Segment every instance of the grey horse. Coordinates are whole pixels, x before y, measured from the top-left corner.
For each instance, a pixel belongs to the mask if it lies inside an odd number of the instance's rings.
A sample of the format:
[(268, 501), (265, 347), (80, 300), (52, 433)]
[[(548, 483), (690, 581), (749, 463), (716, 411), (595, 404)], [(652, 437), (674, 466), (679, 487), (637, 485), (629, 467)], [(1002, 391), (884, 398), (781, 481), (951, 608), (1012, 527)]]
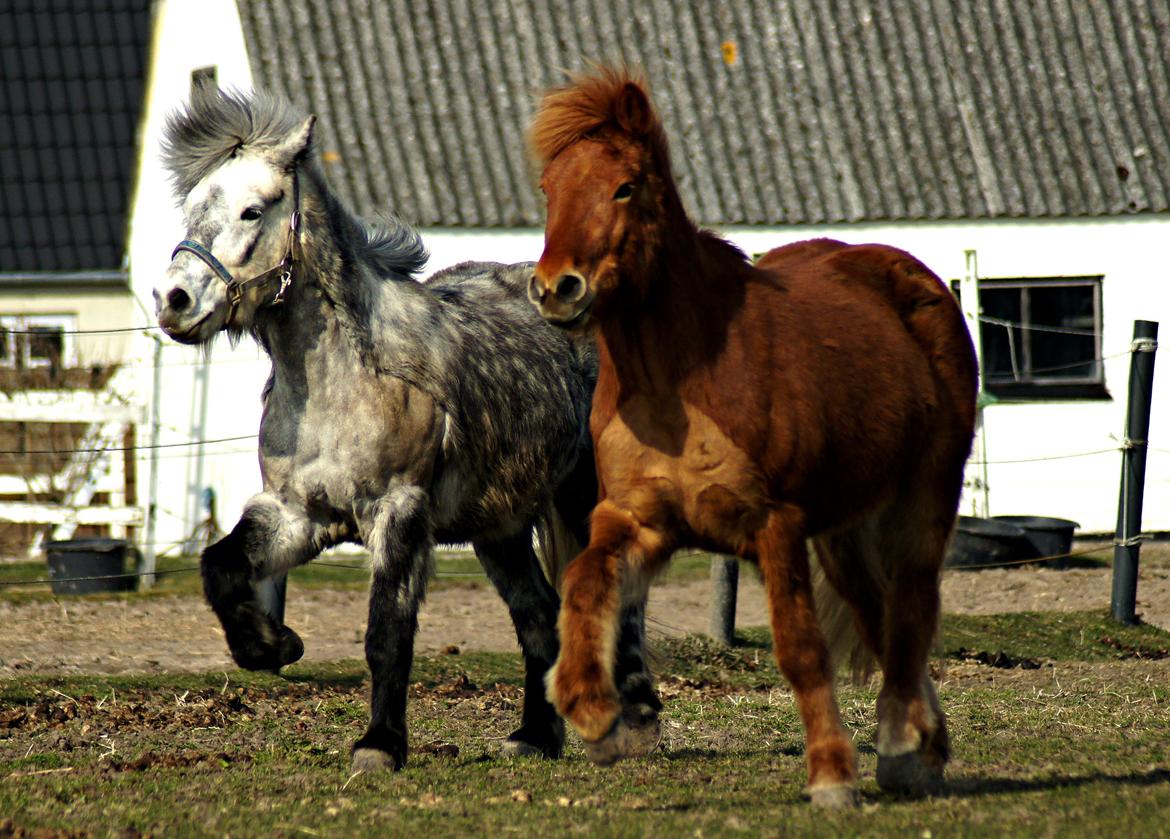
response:
[[(340, 541), (361, 542), (370, 552), (372, 573), (365, 649), (372, 680), (370, 723), (351, 753), (355, 771), (404, 766), (407, 754), (406, 699), (418, 610), (430, 571), (434, 543), (469, 543), (510, 610), (527, 667), (521, 726), (506, 740), (505, 753), (560, 756), (564, 726), (545, 697), (543, 677), (557, 655), (558, 594), (550, 582), (587, 539), (587, 517), (597, 493), (587, 422), (597, 363), (592, 348), (545, 324), (524, 298), (531, 265), (462, 264), (420, 283), (413, 278), (428, 258), (417, 232), (394, 219), (373, 227), (355, 218), (329, 189), (312, 142), (314, 120), (274, 95), (231, 93), (206, 88), (167, 120), (164, 155), (188, 229), (155, 296), (159, 326), (183, 344), (208, 344), (220, 332), (252, 335), (272, 358), (258, 442), (263, 491), (249, 500), (233, 532), (203, 552), (204, 593), (223, 626), (231, 654), (242, 668), (278, 670), (304, 653), (299, 636), (260, 608), (255, 583), (308, 561)], [(627, 694), (650, 705), (656, 703), (642, 654), (642, 606), (626, 613), (619, 636)], [(547, 548), (544, 569), (533, 547), (535, 527)]]

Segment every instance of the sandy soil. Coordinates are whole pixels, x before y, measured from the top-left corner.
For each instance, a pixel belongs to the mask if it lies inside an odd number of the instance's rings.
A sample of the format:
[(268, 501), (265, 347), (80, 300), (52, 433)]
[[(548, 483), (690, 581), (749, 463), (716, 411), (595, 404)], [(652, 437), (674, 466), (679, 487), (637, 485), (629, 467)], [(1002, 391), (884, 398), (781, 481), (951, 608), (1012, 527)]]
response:
[[(0, 675), (71, 673), (137, 673), (233, 669), (218, 624), (206, 604), (194, 596), (144, 599), (62, 599), (17, 605), (0, 602)], [(1100, 568), (1053, 569), (1023, 568), (945, 572), (942, 587), (944, 610), (959, 613), (1102, 609), (1109, 607), (1111, 571)], [(462, 650), (518, 650), (504, 604), (488, 586), (477, 584), (433, 589), (421, 613), (417, 650), (426, 655), (454, 646)], [(294, 590), (290, 589), (285, 620), (303, 637), (308, 661), (361, 657), (366, 618), (366, 594), (360, 591)], [(652, 589), (648, 625), (650, 637), (707, 631), (710, 583), (703, 581), (663, 583)], [(1144, 564), (1138, 588), (1138, 611), (1147, 622), (1170, 630), (1170, 563), (1158, 560)], [(754, 573), (742, 573), (736, 624), (744, 627), (768, 623), (762, 589)]]

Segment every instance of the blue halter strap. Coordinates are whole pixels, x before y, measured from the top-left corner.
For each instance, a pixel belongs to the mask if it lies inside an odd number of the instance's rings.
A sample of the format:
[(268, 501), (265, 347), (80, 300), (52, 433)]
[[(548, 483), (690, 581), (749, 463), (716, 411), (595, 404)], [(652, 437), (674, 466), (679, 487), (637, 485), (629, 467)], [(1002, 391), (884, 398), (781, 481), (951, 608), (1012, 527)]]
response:
[(203, 245), (195, 240), (185, 239), (178, 244), (172, 253), (172, 261), (182, 251), (187, 251), (197, 256), (204, 262), (230, 287), (235, 285), (235, 279), (225, 266)]

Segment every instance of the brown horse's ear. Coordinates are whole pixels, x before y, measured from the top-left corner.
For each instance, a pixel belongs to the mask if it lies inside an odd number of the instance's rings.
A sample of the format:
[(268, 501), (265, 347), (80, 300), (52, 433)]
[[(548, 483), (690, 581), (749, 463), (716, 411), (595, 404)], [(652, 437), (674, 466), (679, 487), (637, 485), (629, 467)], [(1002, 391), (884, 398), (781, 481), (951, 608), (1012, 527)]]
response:
[(311, 147), (316, 115), (310, 115), (284, 140), (273, 149), (273, 158), (278, 165), (291, 170), (297, 163), (306, 156)]
[(627, 82), (616, 99), (614, 105), (614, 118), (621, 129), (634, 136), (643, 136), (649, 132), (653, 124), (654, 119), (652, 107), (646, 93), (642, 87), (632, 82)]

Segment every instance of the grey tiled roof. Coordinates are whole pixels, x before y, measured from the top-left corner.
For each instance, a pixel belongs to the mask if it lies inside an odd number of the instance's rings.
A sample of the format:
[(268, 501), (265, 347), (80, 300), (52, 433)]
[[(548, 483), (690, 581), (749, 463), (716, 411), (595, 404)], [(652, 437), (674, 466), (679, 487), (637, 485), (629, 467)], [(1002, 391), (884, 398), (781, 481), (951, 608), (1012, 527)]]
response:
[(151, 0), (87, 0), (83, 3), (54, 0), (6, 0), (0, 4), (0, 275), (51, 272), (84, 272), (122, 269), (125, 252), (128, 209), (136, 157), (136, 137), (143, 98), (145, 67), (150, 34)]
[(560, 68), (580, 69), (584, 57), (627, 60), (645, 67), (671, 139), (676, 173), (688, 208), (705, 224), (1107, 216), (1170, 211), (1170, 5), (1164, 0), (700, 0), (689, 2), (617, 0), (333, 0), (239, 0), (251, 62), (259, 84), (279, 90), (318, 114), (332, 180), (353, 207), (367, 216), (390, 208), (420, 225), (497, 226), (541, 224), (541, 206), (530, 176), (522, 137), (539, 89), (564, 80)]

